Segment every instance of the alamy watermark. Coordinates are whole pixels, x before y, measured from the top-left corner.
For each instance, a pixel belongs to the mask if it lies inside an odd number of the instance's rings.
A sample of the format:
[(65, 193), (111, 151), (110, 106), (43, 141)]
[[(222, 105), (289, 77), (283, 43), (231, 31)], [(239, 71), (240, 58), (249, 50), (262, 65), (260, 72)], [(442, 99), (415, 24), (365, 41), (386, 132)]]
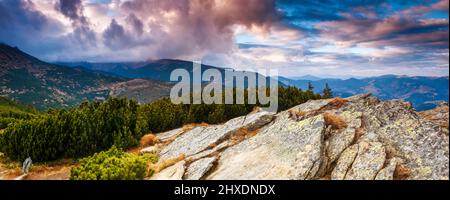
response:
[(170, 93), (171, 103), (180, 104), (245, 104), (245, 89), (247, 92), (247, 103), (263, 105), (263, 109), (270, 112), (276, 112), (278, 108), (278, 71), (275, 69), (263, 69), (242, 71), (228, 70), (227, 69), (221, 70), (214, 68), (210, 68), (203, 70), (200, 62), (193, 61), (192, 73), (185, 69), (180, 68), (172, 71), (170, 76), (170, 80), (178, 83), (173, 86)]

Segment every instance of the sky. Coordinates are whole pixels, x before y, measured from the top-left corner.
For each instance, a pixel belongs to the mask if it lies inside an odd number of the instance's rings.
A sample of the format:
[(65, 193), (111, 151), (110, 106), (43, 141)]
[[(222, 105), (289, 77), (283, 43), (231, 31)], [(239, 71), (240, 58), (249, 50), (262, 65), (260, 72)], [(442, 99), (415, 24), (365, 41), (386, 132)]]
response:
[(280, 75), (288, 77), (300, 76), (308, 74), (323, 77), (359, 77), (392, 74), (414, 76), (449, 76), (449, 0), (398, 0), (394, 1), (366, 0), (357, 1), (345, 0), (336, 1), (332, 0), (198, 0), (0, 0), (0, 42), (15, 46), (34, 56), (49, 62), (65, 61), (115, 62), (155, 60), (165, 58), (201, 61), (206, 64), (242, 70), (255, 70), (261, 68), (277, 69)]

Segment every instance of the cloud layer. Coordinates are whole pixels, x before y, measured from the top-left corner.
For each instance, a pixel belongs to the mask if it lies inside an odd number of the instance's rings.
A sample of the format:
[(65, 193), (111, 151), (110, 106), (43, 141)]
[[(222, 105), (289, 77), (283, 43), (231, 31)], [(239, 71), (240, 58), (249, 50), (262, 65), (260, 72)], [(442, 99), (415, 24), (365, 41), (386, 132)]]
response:
[(312, 74), (325, 76), (329, 74), (348, 76), (365, 76), (391, 73), (413, 75), (448, 75), (448, 8), (449, 0), (400, 1), (336, 1), (330, 0), (318, 1), (306, 0), (301, 2), (289, 0), (163, 0), (0, 0), (0, 41), (19, 47), (32, 54), (49, 61), (140, 61), (148, 59), (173, 58), (192, 60), (202, 60), (209, 64), (240, 69), (266, 67), (278, 67), (282, 75), (297, 75)]

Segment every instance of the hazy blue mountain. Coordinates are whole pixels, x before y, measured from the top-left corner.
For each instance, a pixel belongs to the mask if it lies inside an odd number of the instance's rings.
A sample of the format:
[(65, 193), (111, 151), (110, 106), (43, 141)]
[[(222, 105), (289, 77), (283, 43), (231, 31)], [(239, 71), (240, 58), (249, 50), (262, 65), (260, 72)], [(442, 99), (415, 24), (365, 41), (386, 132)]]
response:
[(316, 81), (322, 79), (322, 78), (311, 75), (303, 75), (305, 76), (290, 77), (290, 79), (295, 80), (305, 80)]
[[(413, 103), (417, 110), (423, 110), (435, 107), (436, 103), (440, 101), (448, 101), (448, 77), (413, 77), (390, 75), (386, 75), (377, 77), (341, 79), (335, 78), (324, 78), (309, 75), (305, 76), (292, 78), (278, 77), (280, 85), (290, 85), (305, 89), (310, 80), (313, 84), (316, 92), (321, 92), (327, 82), (334, 92), (334, 96), (339, 96), (346, 97), (357, 94), (370, 92), (384, 100), (389, 99), (404, 99)], [(169, 81), (171, 72), (175, 69), (180, 68), (185, 69), (192, 73), (192, 62), (179, 60), (165, 59), (145, 62), (115, 63), (90, 63), (86, 62), (74, 63), (63, 63), (71, 66), (82, 67), (90, 69), (101, 70), (105, 72), (130, 78), (141, 78), (151, 80)], [(217, 69), (223, 73), (226, 69), (206, 65), (202, 65), (202, 71), (209, 69)]]
[(351, 74), (345, 75), (339, 75), (327, 74), (326, 76), (322, 76), (308, 75), (301, 76), (285, 77), (286, 78), (294, 80), (308, 80), (315, 81), (323, 79), (343, 79), (341, 80), (352, 78), (360, 79), (367, 78), (367, 77), (360, 76), (356, 76)]
[[(318, 92), (322, 91), (327, 82), (332, 89), (335, 96), (347, 97), (353, 95), (363, 93), (371, 93), (384, 100), (391, 99), (405, 99), (406, 101), (410, 101), (417, 110), (424, 110), (434, 108), (439, 101), (449, 101), (449, 77), (426, 77), (418, 76), (414, 77), (391, 75), (384, 75), (384, 76), (364, 78), (360, 79), (353, 78), (342, 80), (344, 79), (322, 79), (310, 82), (314, 85), (314, 91)], [(298, 87), (306, 90), (309, 80), (293, 80), (285, 78), (280, 78), (280, 81), (286, 84)]]
[[(97, 70), (112, 74), (129, 78), (134, 79), (139, 79), (156, 80), (166, 82), (170, 82), (170, 74), (176, 69), (185, 69), (190, 73), (192, 82), (193, 67), (193, 63), (191, 61), (187, 61), (171, 59), (160, 59), (162, 60), (157, 60), (142, 62), (102, 63), (76, 62), (58, 62), (61, 64), (68, 66), (76, 67), (80, 67), (88, 69)], [(202, 73), (209, 69), (217, 69), (222, 75), (223, 84), (225, 81), (225, 75), (224, 77), (226, 71), (233, 71), (233, 69), (221, 68), (202, 64)], [(245, 87), (247, 87), (247, 82), (245, 82)], [(280, 82), (279, 85), (285, 85)], [(260, 76), (260, 74), (256, 74)], [(205, 83), (209, 81), (205, 81)]]
[[(188, 71), (192, 74), (192, 62), (180, 60), (170, 59), (162, 59), (160, 60), (149, 61), (143, 62), (133, 62), (111, 63), (100, 63), (78, 62), (60, 62), (60, 63), (68, 66), (77, 67), (82, 67), (84, 68), (102, 71), (129, 78), (137, 78), (155, 80), (163, 81), (167, 82), (170, 81), (170, 75), (173, 70), (178, 69), (184, 69)], [(205, 65), (202, 65), (202, 73), (208, 69), (216, 69), (223, 73), (227, 69)]]

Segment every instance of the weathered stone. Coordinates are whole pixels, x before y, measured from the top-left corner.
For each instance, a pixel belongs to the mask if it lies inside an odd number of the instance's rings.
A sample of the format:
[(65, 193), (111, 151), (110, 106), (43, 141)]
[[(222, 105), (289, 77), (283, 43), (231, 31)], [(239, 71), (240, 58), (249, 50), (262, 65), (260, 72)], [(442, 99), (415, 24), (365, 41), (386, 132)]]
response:
[(232, 134), (238, 130), (242, 128), (247, 129), (256, 129), (272, 121), (274, 114), (269, 112), (261, 111), (262, 112), (252, 113), (246, 116), (239, 117), (231, 120), (221, 125), (215, 125), (204, 127), (197, 127), (183, 134), (177, 138), (160, 152), (161, 159), (166, 159), (175, 157), (183, 154), (186, 156), (191, 156), (196, 154), (207, 149), (212, 145), (214, 145), (224, 140)]
[(150, 177), (150, 180), (182, 180), (183, 175), (185, 171), (185, 161), (181, 161), (171, 166), (166, 168)]
[(331, 179), (334, 180), (341, 180), (345, 179), (346, 176), (349, 169), (355, 160), (355, 159), (358, 154), (359, 145), (355, 144), (346, 149), (341, 155), (338, 160), (336, 165), (331, 174)]
[(375, 139), (387, 146), (395, 148), (396, 156), (404, 161), (404, 166), (412, 170), (409, 179), (448, 179), (449, 175), (449, 140), (448, 135), (444, 134), (443, 130), (440, 126), (425, 120), (417, 115), (409, 103), (399, 100), (383, 101), (373, 106), (361, 106), (353, 105), (352, 110), (357, 110), (363, 112), (365, 116), (370, 116), (366, 120), (366, 133), (372, 133), (371, 141)]
[(146, 147), (142, 149), (139, 151), (141, 154), (148, 153), (158, 153), (159, 149), (157, 145), (152, 146)]
[(431, 110), (423, 111), (418, 113), (419, 116), (427, 120), (429, 120), (442, 128), (443, 132), (448, 135), (449, 133), (449, 106), (447, 102), (442, 102), (435, 108)]
[(354, 139), (355, 135), (355, 129), (353, 128), (347, 128), (340, 132), (339, 132), (331, 136), (328, 141), (327, 150), (327, 155), (330, 161), (330, 162), (334, 162), (345, 149), (351, 144)]
[(345, 111), (341, 113), (339, 113), (339, 116), (343, 118), (349, 128), (360, 128), (362, 124), (362, 120), (361, 119), (363, 115), (362, 112), (355, 112)]
[(176, 138), (176, 137), (180, 135), (184, 132), (183, 128), (179, 128), (177, 129), (176, 129), (169, 131), (156, 134), (158, 138), (161, 142), (167, 142), (171, 140)]
[(201, 152), (191, 156), (187, 157), (187, 160), (197, 160), (201, 158), (213, 155), (213, 154), (218, 152), (230, 146), (232, 144), (228, 141), (229, 140), (225, 141), (216, 146), (213, 147), (213, 148), (205, 150)]
[[(316, 111), (327, 105), (333, 99), (324, 99), (320, 100), (311, 100), (307, 102), (296, 106), (290, 109), (295, 110), (301, 111), (307, 113), (311, 112)], [(285, 115), (285, 112), (283, 112), (279, 114), (281, 115)]]
[(408, 179), (448, 179), (449, 175), (448, 171), (449, 167), (449, 138), (446, 129), (437, 124), (419, 117), (410, 104), (401, 100), (393, 100), (380, 102), (377, 98), (369, 95), (359, 95), (346, 99), (350, 101), (343, 108), (337, 109), (342, 111), (359, 112), (363, 113), (364, 125), (364, 135), (358, 142), (362, 141), (371, 142), (369, 141), (378, 142), (395, 149), (396, 157), (401, 158), (404, 162), (405, 167), (412, 171)]
[(382, 144), (378, 142), (373, 142), (369, 143), (363, 142), (359, 143), (358, 153), (350, 169), (345, 177), (346, 180), (373, 180), (377, 174), (383, 166), (386, 156), (385, 150)]
[(393, 180), (395, 170), (398, 163), (397, 159), (395, 158), (389, 160), (387, 166), (380, 170), (377, 175), (376, 174), (375, 180)]
[(323, 139), (323, 134), (325, 127), (324, 120), (322, 115), (315, 116), (298, 122), (288, 118), (288, 113), (284, 112), (271, 124), (263, 128), (259, 134), (225, 150), (221, 155), (220, 159), (215, 171), (206, 178), (209, 179), (306, 179), (308, 175), (312, 177), (316, 173), (321, 162)]
[(213, 164), (216, 159), (215, 157), (208, 157), (196, 161), (190, 164), (184, 176), (184, 179), (189, 180), (200, 180), (213, 166)]

